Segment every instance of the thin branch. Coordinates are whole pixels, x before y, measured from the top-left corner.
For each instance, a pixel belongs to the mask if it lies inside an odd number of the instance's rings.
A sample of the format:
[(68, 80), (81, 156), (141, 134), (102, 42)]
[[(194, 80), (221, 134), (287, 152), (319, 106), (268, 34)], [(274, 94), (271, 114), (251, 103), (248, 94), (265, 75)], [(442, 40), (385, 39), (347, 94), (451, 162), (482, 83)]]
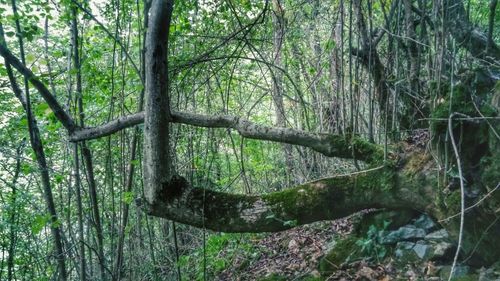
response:
[(75, 130), (76, 126), (74, 121), (62, 107), (58, 102), (54, 95), (50, 91), (45, 85), (45, 84), (38, 79), (33, 72), (29, 69), (15, 56), (12, 53), (3, 43), (0, 43), (0, 55), (4, 58), (6, 63), (11, 65), (24, 75), (39, 92), (47, 103), (48, 105), (54, 113), (56, 117), (68, 131), (70, 133)]
[(123, 44), (120, 39), (114, 36), (97, 18), (89, 11), (82, 6), (75, 0), (71, 0), (77, 7), (90, 17), (102, 28), (104, 32), (118, 44), (125, 55), (132, 65), (139, 78), (141, 79), (141, 83), (144, 84), (143, 78), (139, 69), (132, 58), (131, 57), (128, 51)]
[[(284, 143), (308, 147), (328, 157), (337, 157), (349, 159), (353, 158), (351, 151), (353, 148), (355, 152), (354, 156), (356, 159), (374, 163), (382, 159), (381, 153), (383, 153), (377, 145), (366, 143), (360, 138), (354, 137), (352, 142), (350, 137), (326, 134), (314, 133), (289, 128), (271, 127), (260, 125), (236, 116), (226, 115), (211, 116), (201, 114), (172, 111), (170, 122), (208, 128), (229, 128), (237, 130), (240, 135), (247, 138)], [(119, 118), (101, 126), (76, 130), (70, 136), (70, 141), (75, 142), (85, 140), (94, 139), (109, 135), (125, 128), (143, 123), (145, 113), (141, 112)]]
[[(479, 205), (485, 200), (489, 197), (496, 191), (499, 189), (500, 185), (500, 183), (498, 183), (496, 187), (492, 190), (490, 191), (486, 194), (479, 200), (477, 202), (470, 206), (463, 210), (466, 212), (474, 208)], [(438, 221), (439, 223), (444, 222), (446, 222), (456, 217), (461, 215), (462, 212), (460, 212), (446, 218), (442, 219)]]
[(450, 115), (448, 123), (448, 128), (451, 141), (455, 155), (459, 174), (460, 182), (460, 188), (461, 202), (460, 206), (461, 210), (460, 215), (460, 226), (457, 247), (453, 262), (448, 280), (449, 281), (452, 279), (456, 265), (458, 257), (462, 244), (464, 226), (465, 208), (465, 193), (463, 173), (462, 172), (460, 156), (458, 150), (453, 134), (453, 129), (452, 122), (454, 115), (463, 115), (455, 112)]

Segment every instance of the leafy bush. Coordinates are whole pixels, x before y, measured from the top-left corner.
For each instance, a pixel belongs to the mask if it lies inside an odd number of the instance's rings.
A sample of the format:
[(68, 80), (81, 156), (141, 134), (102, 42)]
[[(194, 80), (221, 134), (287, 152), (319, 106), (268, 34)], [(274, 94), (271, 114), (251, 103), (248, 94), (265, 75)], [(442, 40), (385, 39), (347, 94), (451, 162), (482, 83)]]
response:
[(386, 257), (388, 250), (385, 245), (381, 244), (382, 234), (385, 229), (389, 226), (390, 222), (388, 221), (384, 221), (382, 229), (378, 229), (375, 225), (370, 225), (369, 229), (367, 232), (366, 237), (360, 238), (356, 241), (356, 245), (359, 247), (362, 254), (375, 259), (379, 261)]
[[(247, 235), (222, 233), (211, 235), (206, 241), (204, 249), (203, 246), (196, 249), (188, 255), (180, 256), (178, 264), (181, 268), (183, 274), (182, 277), (183, 280), (206, 280), (211, 280), (234, 262), (236, 257), (246, 260), (256, 258), (258, 253), (254, 253), (253, 245), (245, 241)], [(248, 265), (248, 263), (243, 263), (241, 267)], [(206, 274), (204, 268), (206, 266)]]

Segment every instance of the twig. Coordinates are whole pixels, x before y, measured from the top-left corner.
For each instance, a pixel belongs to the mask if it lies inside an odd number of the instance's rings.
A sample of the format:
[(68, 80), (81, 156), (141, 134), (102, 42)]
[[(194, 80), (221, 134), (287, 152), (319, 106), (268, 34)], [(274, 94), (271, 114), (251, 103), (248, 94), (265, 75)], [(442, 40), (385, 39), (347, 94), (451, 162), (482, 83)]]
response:
[[(486, 199), (492, 195), (500, 186), (500, 183), (498, 183), (496, 187), (492, 190), (486, 194), (478, 201), (474, 204), (468, 207), (464, 210), (465, 212), (469, 210), (474, 208), (480, 204)], [(439, 220), (438, 222), (446, 222), (451, 219), (461, 214), (459, 213), (457, 213), (453, 215), (444, 219)]]
[(463, 231), (464, 225), (465, 203), (464, 181), (461, 166), (461, 162), (458, 150), (453, 134), (452, 120), (455, 115), (464, 115), (460, 113), (454, 112), (449, 116), (448, 125), (449, 134), (455, 155), (457, 163), (458, 173), (459, 171), (460, 185), (461, 202), (460, 209), (461, 207), (460, 217), (460, 225), (458, 243), (453, 262), (448, 280), (449, 281), (452, 279), (456, 265), (461, 246), (462, 246)]

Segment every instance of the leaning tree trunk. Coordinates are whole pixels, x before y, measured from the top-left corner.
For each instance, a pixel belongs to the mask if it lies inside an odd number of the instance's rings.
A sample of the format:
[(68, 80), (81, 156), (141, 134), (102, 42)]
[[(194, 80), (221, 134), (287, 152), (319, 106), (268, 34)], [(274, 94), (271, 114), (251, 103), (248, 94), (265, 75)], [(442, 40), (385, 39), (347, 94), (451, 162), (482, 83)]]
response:
[[(316, 221), (336, 219), (367, 208), (410, 209), (428, 213), (435, 218), (457, 239), (459, 235), (460, 191), (455, 183), (444, 185), (443, 171), (430, 153), (420, 149), (415, 145), (404, 143), (394, 146), (387, 161), (383, 161), (383, 150), (378, 146), (356, 138), (310, 134), (290, 129), (266, 128), (247, 122), (242, 124), (226, 122), (226, 127), (235, 127), (241, 134), (260, 139), (265, 139), (308, 146), (329, 156), (352, 158), (352, 151), (369, 165), (369, 169), (357, 173), (323, 179), (278, 192), (261, 195), (247, 195), (231, 194), (193, 187), (182, 177), (176, 176), (162, 186), (155, 201), (139, 201), (148, 214), (196, 226), (227, 232), (273, 232)], [(434, 110), (431, 127), (435, 136), (451, 133), (456, 143), (460, 144), (462, 168), (465, 172), (467, 205), (473, 207), (466, 209), (462, 248), (463, 257), (474, 263), (488, 264), (499, 260), (500, 252), (489, 249), (500, 235), (498, 220), (499, 193), (495, 193), (500, 167), (498, 137), (489, 133), (495, 133), (492, 124), (484, 121), (497, 115), (498, 107), (492, 106), (487, 98), (497, 82), (491, 72), (479, 70), (462, 76), (463, 83), (451, 89), (443, 89), (444, 101)], [(218, 119), (218, 123), (211, 119), (196, 120), (192, 117), (187, 124), (223, 128), (224, 118)], [(450, 122), (450, 112), (459, 112), (468, 119)], [(451, 148), (438, 144), (441, 152)], [(470, 120), (481, 120), (482, 122), (470, 122)], [(459, 134), (464, 129), (468, 134)], [(497, 88), (496, 99), (500, 95)], [(176, 122), (175, 116), (171, 121)]]

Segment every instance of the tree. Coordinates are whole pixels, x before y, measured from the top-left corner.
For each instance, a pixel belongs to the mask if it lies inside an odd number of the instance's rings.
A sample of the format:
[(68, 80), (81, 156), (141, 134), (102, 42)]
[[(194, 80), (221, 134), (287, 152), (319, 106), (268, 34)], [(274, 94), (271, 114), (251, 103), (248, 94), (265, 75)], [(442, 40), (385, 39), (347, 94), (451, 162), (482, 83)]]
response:
[[(208, 115), (172, 110), (172, 78), (170, 50), (172, 20), (176, 18), (174, 0), (152, 0), (145, 44), (145, 63), (144, 112), (124, 116), (99, 126), (87, 127), (76, 123), (44, 83), (20, 60), (4, 44), (0, 44), (0, 52), (6, 63), (19, 71), (38, 91), (68, 133), (70, 141), (77, 143), (110, 135), (126, 128), (144, 123), (143, 173), (144, 197), (136, 202), (147, 214), (198, 227), (227, 232), (273, 232), (316, 221), (336, 219), (367, 208), (410, 209), (428, 213), (441, 222), (460, 243), (464, 256), (474, 255), (476, 262), (491, 263), (499, 259), (500, 251), (488, 251), (500, 233), (498, 218), (498, 189), (499, 145), (497, 117), (499, 92), (496, 73), (500, 58), (499, 47), (493, 42), (491, 30), (487, 36), (468, 21), (462, 1), (456, 0), (445, 0), (442, 6), (444, 34), (451, 34), (458, 45), (480, 61), (478, 69), (462, 72), (459, 84), (436, 83), (434, 90), (438, 93), (435, 106), (428, 106), (422, 111), (429, 112), (432, 143), (436, 157), (447, 156), (443, 161), (447, 169), (438, 166), (430, 154), (414, 144), (397, 142), (388, 146), (376, 144), (364, 139), (356, 130), (337, 135), (279, 127), (269, 127), (232, 115)], [(244, 138), (269, 141), (309, 148), (326, 156), (365, 162), (364, 169), (354, 173), (321, 179), (284, 190), (260, 195), (242, 195), (196, 187), (175, 172), (175, 162), (172, 150), (172, 124), (183, 124), (198, 127), (234, 129)], [(349, 46), (350, 54), (356, 57), (372, 78), (379, 107), (379, 124), (386, 128), (397, 112), (391, 108), (398, 105), (388, 98), (400, 89), (388, 76), (387, 66), (383, 65), (377, 47), (382, 37), (390, 32), (395, 11), (385, 17), (386, 27), (376, 30), (366, 27), (362, 1), (354, 1), (360, 35), (358, 47)], [(403, 0), (399, 5), (396, 0), (392, 12), (402, 4), (404, 8), (405, 38), (394, 36), (395, 44), (402, 45), (409, 58), (409, 91), (416, 90), (420, 96), (419, 63), (420, 47), (416, 44), (417, 30), (413, 16), (419, 16), (419, 26), (431, 21), (425, 11), (413, 6), (412, 1)], [(210, 51), (188, 63), (192, 65), (212, 59)], [(411, 101), (403, 99), (403, 106), (413, 110), (398, 112), (407, 116), (416, 110)], [(273, 80), (286, 73), (275, 59), (276, 65), (269, 66), (280, 72)], [(402, 125), (406, 129), (417, 125), (408, 123), (415, 118), (403, 118)], [(92, 172), (92, 165), (86, 163), (87, 172)], [(464, 210), (465, 199), (472, 206)], [(455, 170), (460, 174), (445, 175)], [(449, 78), (456, 78), (453, 72)], [(454, 219), (461, 216), (461, 221)]]

